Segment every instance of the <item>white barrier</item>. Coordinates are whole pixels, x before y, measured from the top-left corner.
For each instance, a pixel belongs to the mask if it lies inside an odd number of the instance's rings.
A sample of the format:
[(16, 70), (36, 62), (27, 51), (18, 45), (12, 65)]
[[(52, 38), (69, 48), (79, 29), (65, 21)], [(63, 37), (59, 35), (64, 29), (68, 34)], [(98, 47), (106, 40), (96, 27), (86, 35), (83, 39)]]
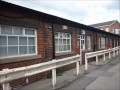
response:
[[(96, 57), (96, 65), (98, 65), (98, 56), (103, 55), (103, 60), (105, 61), (106, 60), (105, 55), (106, 54), (108, 53), (109, 55), (109, 59), (111, 59), (111, 52), (113, 52), (113, 54), (114, 58), (117, 53), (117, 56), (120, 52), (120, 46), (113, 48), (99, 51), (93, 52), (85, 53), (85, 69), (87, 72), (88, 68), (88, 58)], [(116, 52), (116, 53), (115, 54), (115, 52)]]
[(10, 81), (25, 77), (26, 77), (37, 74), (43, 72), (50, 70), (52, 70), (52, 84), (54, 88), (56, 84), (56, 68), (58, 68), (69, 64), (76, 63), (77, 75), (78, 77), (79, 72), (79, 62), (81, 62), (81, 60), (80, 55), (75, 55), (77, 56), (74, 56), (66, 58), (55, 60), (54, 60), (47, 62), (42, 63), (28, 66), (24, 67), (22, 67), (11, 69), (7, 69), (0, 71), (0, 83), (2, 84), (3, 90), (11, 90), (11, 88), (9, 84)]

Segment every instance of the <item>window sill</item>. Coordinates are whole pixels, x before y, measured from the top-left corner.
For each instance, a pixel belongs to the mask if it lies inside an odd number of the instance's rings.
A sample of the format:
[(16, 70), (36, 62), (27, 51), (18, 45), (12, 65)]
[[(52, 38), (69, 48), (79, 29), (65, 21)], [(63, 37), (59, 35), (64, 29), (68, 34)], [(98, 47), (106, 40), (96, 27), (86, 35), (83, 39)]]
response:
[(60, 53), (56, 53), (55, 56), (60, 56), (65, 55), (74, 54), (73, 50), (72, 52), (66, 52)]
[(34, 55), (30, 56), (17, 57), (10, 58), (0, 59), (0, 64), (10, 63), (15, 62), (23, 61), (35, 59), (39, 59), (43, 57), (40, 55)]

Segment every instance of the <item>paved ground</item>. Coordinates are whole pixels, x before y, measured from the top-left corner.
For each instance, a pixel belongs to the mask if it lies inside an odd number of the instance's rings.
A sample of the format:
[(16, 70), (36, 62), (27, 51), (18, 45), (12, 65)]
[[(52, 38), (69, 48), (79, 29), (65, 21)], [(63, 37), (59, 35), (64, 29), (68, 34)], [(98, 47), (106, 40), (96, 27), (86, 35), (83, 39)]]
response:
[[(120, 56), (117, 57), (111, 60), (107, 60), (106, 62), (101, 61), (100, 65), (98, 66), (95, 65), (95, 62), (91, 62), (89, 65), (89, 71), (86, 73), (85, 74), (84, 65), (80, 66), (80, 73), (79, 77), (76, 77), (75, 72), (76, 74), (76, 69), (73, 69), (68, 71), (63, 74), (63, 76), (58, 76), (57, 79), (57, 85), (55, 89), (54, 87), (54, 89), (67, 90), (107, 90), (105, 89), (110, 90), (110, 89), (113, 90), (120, 90), (120, 85), (119, 87), (120, 83)], [(45, 80), (39, 81), (28, 85), (19, 89), (20, 90), (52, 90), (53, 88), (52, 87), (52, 83), (51, 79), (47, 79)]]

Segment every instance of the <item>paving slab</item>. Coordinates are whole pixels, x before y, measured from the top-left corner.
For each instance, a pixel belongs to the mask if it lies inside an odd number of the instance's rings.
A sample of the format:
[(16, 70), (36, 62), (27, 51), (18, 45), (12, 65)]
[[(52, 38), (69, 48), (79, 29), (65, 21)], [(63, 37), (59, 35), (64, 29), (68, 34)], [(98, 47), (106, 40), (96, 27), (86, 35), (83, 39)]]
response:
[(86, 75), (87, 76), (94, 77), (98, 77), (102, 76), (106, 77), (110, 77), (114, 75), (114, 72), (109, 72), (98, 70), (97, 70), (93, 71), (93, 72)]

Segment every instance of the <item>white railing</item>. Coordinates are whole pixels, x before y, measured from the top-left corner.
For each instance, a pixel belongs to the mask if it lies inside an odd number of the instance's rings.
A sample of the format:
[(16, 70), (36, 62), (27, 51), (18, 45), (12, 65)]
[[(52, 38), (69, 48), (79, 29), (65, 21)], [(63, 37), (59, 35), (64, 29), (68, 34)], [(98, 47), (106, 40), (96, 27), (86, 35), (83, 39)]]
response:
[(81, 62), (81, 60), (80, 55), (76, 55), (76, 56), (69, 57), (61, 59), (49, 61), (50, 62), (39, 63), (41, 64), (36, 64), (24, 67), (22, 67), (11, 69), (5, 69), (1, 71), (0, 72), (0, 82), (2, 85), (3, 90), (11, 90), (11, 88), (9, 84), (10, 81), (15, 80), (21, 78), (27, 77), (33, 75), (47, 71), (52, 70), (52, 84), (54, 88), (56, 84), (56, 68), (58, 68), (69, 64), (76, 63), (76, 65), (77, 77), (79, 74), (79, 62)]
[(120, 52), (120, 46), (113, 48), (99, 51), (93, 52), (85, 53), (85, 69), (87, 72), (88, 68), (88, 58), (96, 57), (96, 65), (98, 65), (98, 60), (99, 62), (98, 57), (99, 56), (103, 55), (103, 60), (105, 61), (106, 60), (106, 56), (105, 56), (108, 52), (109, 56), (109, 59), (111, 59), (111, 52), (113, 52), (113, 54), (114, 58), (117, 53), (117, 56)]

